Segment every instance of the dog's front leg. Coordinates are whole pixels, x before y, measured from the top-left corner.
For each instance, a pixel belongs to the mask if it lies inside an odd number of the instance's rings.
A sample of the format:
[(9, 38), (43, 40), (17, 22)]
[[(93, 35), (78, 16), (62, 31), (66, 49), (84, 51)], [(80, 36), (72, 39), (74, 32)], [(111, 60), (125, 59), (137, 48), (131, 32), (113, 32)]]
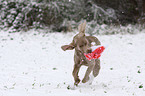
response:
[(85, 75), (82, 81), (82, 83), (86, 83), (89, 79), (89, 76), (95, 65), (94, 60), (90, 60), (92, 61), (88, 61), (89, 66), (88, 67), (86, 71)]
[(75, 85), (77, 86), (79, 84), (80, 80), (78, 75), (81, 65), (79, 64), (75, 64), (74, 66), (73, 73), (72, 73), (75, 81), (74, 84)]

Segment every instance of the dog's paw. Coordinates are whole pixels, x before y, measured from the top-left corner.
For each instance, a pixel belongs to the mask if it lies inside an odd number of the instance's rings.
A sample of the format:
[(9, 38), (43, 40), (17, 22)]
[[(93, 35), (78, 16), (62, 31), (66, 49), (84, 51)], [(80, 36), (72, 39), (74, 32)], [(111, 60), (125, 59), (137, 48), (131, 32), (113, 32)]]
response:
[(94, 77), (95, 76), (91, 75), (86, 79), (85, 77), (82, 81), (82, 83), (88, 83), (86, 84), (91, 85), (94, 79)]
[(88, 78), (84, 78), (82, 81), (82, 83), (84, 83), (88, 82), (89, 78), (88, 76)]
[(94, 81), (94, 77), (95, 76), (91, 75), (90, 74), (88, 82), (86, 82), (90, 85), (92, 85), (93, 79)]
[(70, 90), (75, 90), (77, 86), (75, 85), (68, 85), (67, 89)]
[(81, 80), (79, 78), (76, 80), (75, 81), (74, 85), (77, 86), (79, 85), (77, 84), (79, 84)]

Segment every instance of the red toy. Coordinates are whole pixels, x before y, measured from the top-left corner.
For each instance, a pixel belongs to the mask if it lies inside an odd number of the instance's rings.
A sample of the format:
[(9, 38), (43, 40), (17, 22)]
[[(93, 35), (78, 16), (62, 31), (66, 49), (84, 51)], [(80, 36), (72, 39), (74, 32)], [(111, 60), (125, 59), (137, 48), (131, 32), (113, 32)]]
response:
[[(103, 46), (93, 46), (93, 48), (92, 47), (93, 52), (91, 53), (85, 54), (84, 52), (85, 57), (89, 60), (94, 59), (98, 59), (101, 55), (101, 54), (105, 49), (105, 47)], [(93, 50), (94, 47), (96, 49), (94, 50)]]

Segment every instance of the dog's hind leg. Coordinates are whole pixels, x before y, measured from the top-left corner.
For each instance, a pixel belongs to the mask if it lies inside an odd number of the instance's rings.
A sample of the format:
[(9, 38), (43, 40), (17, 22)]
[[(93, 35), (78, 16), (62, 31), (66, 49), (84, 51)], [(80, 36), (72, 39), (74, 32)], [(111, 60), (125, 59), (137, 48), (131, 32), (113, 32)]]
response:
[(95, 65), (93, 69), (93, 76), (95, 77), (99, 74), (100, 68), (100, 59), (96, 59), (95, 61)]
[(89, 85), (91, 85), (94, 79), (95, 78), (93, 74), (90, 74), (89, 79), (87, 83)]
[(89, 77), (89, 81), (87, 82), (90, 86), (91, 85), (95, 77), (99, 74), (100, 66), (100, 59), (96, 59), (98, 60), (95, 60), (94, 64), (95, 63), (94, 69), (93, 67), (93, 72), (91, 73)]
[(88, 62), (89, 65), (86, 72), (83, 80), (82, 79), (82, 83), (85, 83), (90, 79), (89, 76), (93, 69), (95, 65), (94, 60), (92, 60)]

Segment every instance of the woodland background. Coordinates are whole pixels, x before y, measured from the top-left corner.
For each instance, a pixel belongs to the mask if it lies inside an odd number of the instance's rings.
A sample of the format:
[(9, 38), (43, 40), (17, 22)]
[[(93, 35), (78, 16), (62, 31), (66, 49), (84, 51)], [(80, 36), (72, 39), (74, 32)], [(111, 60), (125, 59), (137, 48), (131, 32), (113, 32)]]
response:
[[(97, 29), (101, 30), (100, 26), (104, 25), (107, 26), (113, 25), (114, 26), (126, 26), (130, 24), (134, 26), (135, 25), (141, 26), (139, 30), (144, 29), (145, 17), (145, 1), (143, 0), (0, 0), (0, 28), (2, 29), (6, 29), (8, 28), (12, 30), (12, 32), (17, 32), (22, 30), (27, 31), (32, 28), (39, 29), (43, 29), (47, 28), (51, 30), (53, 32), (70, 31), (73, 29), (77, 28), (78, 24), (83, 20), (86, 20), (88, 23), (89, 30), (100, 33), (96, 30), (94, 31), (97, 25), (99, 28)], [(115, 31), (111, 32), (113, 34), (114, 32)]]

